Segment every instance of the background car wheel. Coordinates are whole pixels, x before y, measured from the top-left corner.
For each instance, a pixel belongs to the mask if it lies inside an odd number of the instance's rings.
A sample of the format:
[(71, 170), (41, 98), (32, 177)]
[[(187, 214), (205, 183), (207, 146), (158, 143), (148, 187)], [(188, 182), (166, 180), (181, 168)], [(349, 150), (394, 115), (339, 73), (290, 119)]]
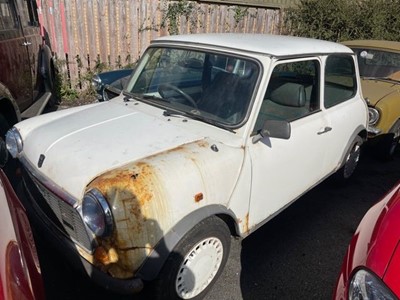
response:
[(57, 87), (57, 76), (55, 66), (52, 58), (52, 54), (50, 48), (46, 45), (42, 47), (41, 54), (40, 71), (44, 84), (44, 92), (51, 92), (51, 97), (47, 104), (49, 108), (53, 108), (60, 103), (60, 99), (58, 98)]
[(4, 141), (5, 140), (5, 136), (10, 126), (9, 125), (9, 124), (3, 115), (0, 114), (0, 139), (1, 137)]
[(338, 179), (341, 180), (346, 180), (350, 178), (354, 173), (358, 164), (360, 156), (361, 150), (361, 146), (363, 142), (362, 138), (358, 136), (357, 136), (353, 142), (351, 146), (349, 151), (346, 156), (343, 165), (338, 171), (336, 174)]
[(395, 153), (395, 151), (398, 145), (400, 140), (400, 136), (396, 136), (398, 137), (393, 138), (391, 145), (389, 149), (389, 158), (393, 158), (393, 157)]
[(11, 158), (11, 157), (6, 149), (2, 149), (5, 147), (5, 136), (9, 128), (10, 128), (9, 123), (4, 116), (0, 114), (0, 138), (3, 142), (1, 146), (2, 148), (0, 151), (0, 152), (5, 151), (6, 151), (0, 158), (0, 165), (11, 181), (14, 182), (15, 178), (16, 160)]
[(397, 147), (399, 143), (400, 137), (400, 123), (398, 120), (396, 128), (392, 130), (393, 136), (392, 138), (387, 140), (387, 142), (383, 142), (381, 146), (380, 151), (381, 152), (379, 156), (385, 160), (389, 160), (393, 159)]
[(230, 232), (228, 227), (224, 221), (217, 217), (213, 216), (202, 221), (195, 226), (177, 245), (169, 256), (160, 273), (158, 278), (154, 283), (154, 290), (156, 299), (202, 299), (216, 281), (225, 266), (230, 250)]

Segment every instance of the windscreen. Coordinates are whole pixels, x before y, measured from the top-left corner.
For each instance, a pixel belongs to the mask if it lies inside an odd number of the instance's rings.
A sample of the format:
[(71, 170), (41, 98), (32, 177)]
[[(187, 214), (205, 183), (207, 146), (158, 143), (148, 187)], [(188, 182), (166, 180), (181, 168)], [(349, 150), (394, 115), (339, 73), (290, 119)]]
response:
[(239, 124), (245, 117), (250, 103), (259, 73), (259, 65), (254, 61), (243, 57), (204, 51), (164, 47), (166, 48), (151, 48), (144, 54), (133, 75), (126, 91), (130, 95), (156, 105), (177, 111), (184, 112), (228, 125)]
[(359, 64), (360, 76), (364, 77), (381, 78), (385, 78), (393, 80), (400, 81), (400, 54), (393, 52), (379, 50), (365, 49), (358, 48), (353, 50), (357, 55)]

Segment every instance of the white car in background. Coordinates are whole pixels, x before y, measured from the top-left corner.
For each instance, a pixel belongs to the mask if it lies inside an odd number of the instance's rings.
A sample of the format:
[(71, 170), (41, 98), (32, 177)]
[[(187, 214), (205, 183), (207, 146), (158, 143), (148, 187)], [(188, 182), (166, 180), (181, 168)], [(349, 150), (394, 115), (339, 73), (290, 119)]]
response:
[(138, 292), (150, 281), (155, 297), (163, 299), (198, 299), (204, 296), (219, 276), (228, 257), (231, 235), (245, 237), (269, 220), (310, 189), (335, 172), (344, 179), (352, 176), (359, 159), (360, 147), (367, 135), (368, 111), (360, 92), (359, 76), (354, 53), (346, 46), (325, 41), (283, 36), (239, 34), (195, 34), (191, 35), (162, 37), (152, 42), (138, 63), (123, 93), (110, 101), (65, 110), (30, 119), (17, 124), (7, 133), (7, 145), (11, 154), (21, 161), (27, 206), (46, 234), (76, 266), (81, 267), (96, 282), (106, 288), (125, 294)]

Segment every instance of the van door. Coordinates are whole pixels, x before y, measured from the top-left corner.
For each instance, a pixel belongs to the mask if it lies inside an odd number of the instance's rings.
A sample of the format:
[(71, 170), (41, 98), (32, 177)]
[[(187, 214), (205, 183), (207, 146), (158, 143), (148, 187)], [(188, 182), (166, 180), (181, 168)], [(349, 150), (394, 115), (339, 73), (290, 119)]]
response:
[[(31, 1), (15, 0), (0, 0), (0, 81), (10, 92), (16, 102), (21, 112), (32, 104), (33, 100), (33, 92), (36, 79), (32, 77), (37, 71), (32, 69), (32, 60), (36, 55), (36, 61), (38, 49), (31, 49), (39, 46), (37, 40), (41, 38), (38, 26), (35, 30), (29, 29), (31, 22), (27, 5)], [(25, 30), (30, 34), (25, 36)]]

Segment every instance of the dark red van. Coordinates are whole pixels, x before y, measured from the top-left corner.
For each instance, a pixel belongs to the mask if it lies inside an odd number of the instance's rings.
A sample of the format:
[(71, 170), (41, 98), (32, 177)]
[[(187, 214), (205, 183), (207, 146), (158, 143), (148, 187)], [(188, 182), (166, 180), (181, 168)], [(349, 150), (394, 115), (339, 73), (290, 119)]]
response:
[(54, 101), (51, 91), (53, 90), (54, 82), (54, 66), (52, 54), (49, 45), (47, 45), (39, 27), (37, 6), (35, 0), (0, 0), (0, 136), (4, 137), (5, 133), (9, 127), (22, 119), (40, 114), (48, 103)]

